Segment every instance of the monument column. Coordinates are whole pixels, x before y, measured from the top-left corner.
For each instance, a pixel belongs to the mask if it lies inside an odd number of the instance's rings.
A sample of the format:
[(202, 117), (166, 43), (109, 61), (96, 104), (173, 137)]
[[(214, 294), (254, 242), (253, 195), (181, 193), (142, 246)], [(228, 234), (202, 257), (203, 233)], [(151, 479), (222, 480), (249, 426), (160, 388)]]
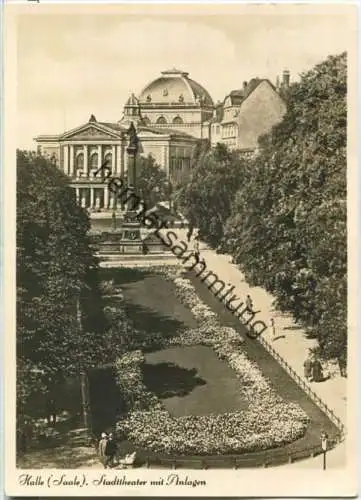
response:
[(131, 219), (136, 210), (134, 197), (131, 197), (132, 194), (136, 194), (136, 157), (138, 149), (138, 138), (135, 127), (133, 122), (132, 121), (126, 135), (130, 136), (129, 137), (129, 144), (126, 150), (128, 157), (128, 167), (127, 171), (128, 183), (128, 190), (130, 199), (127, 203), (127, 207), (126, 211), (128, 214), (132, 212)]
[(114, 210), (116, 210), (117, 206), (117, 198), (116, 194), (112, 194), (111, 199), (111, 203), (113, 211)]
[(133, 189), (134, 190), (135, 190), (136, 184), (136, 152), (137, 154), (136, 148), (132, 147), (128, 147), (127, 149), (128, 159), (128, 187)]

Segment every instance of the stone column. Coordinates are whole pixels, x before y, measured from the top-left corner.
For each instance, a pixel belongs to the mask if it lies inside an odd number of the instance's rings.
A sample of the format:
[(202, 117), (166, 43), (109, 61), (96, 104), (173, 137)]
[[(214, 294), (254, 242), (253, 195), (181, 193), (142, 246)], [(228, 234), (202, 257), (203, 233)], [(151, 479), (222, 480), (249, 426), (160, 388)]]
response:
[(163, 150), (163, 155), (164, 169), (167, 175), (168, 180), (169, 178), (169, 144), (167, 144), (162, 148)]
[(84, 163), (84, 174), (86, 178), (89, 176), (88, 161), (88, 145), (84, 145), (83, 147)]
[[(100, 196), (100, 192), (98, 188), (97, 191), (95, 194), (95, 208), (98, 209), (100, 208), (100, 200), (101, 202)], [(94, 189), (95, 191), (95, 188)]]
[(120, 177), (123, 178), (124, 173), (122, 171), (122, 150), (120, 145), (117, 145), (115, 149), (116, 149), (116, 165), (115, 169), (116, 175), (117, 177), (120, 173)]
[(72, 145), (71, 144), (69, 148), (70, 150), (69, 155), (70, 153), (69, 164), (69, 173), (70, 177), (73, 177), (74, 175), (74, 146)]
[(104, 189), (104, 208), (107, 209), (108, 209), (109, 203), (109, 190), (107, 185)]
[(100, 169), (102, 164), (102, 146), (100, 145), (98, 145), (98, 169)]
[(93, 208), (94, 206), (94, 188), (92, 187), (90, 187), (90, 208)]
[(86, 208), (86, 199), (84, 189), (82, 189), (81, 207), (84, 208)]
[(69, 175), (69, 150), (68, 145), (64, 145), (66, 146), (63, 146), (63, 170), (64, 174)]
[(112, 163), (111, 165), (112, 175), (116, 176), (117, 171), (116, 164), (116, 146), (114, 145), (112, 145)]

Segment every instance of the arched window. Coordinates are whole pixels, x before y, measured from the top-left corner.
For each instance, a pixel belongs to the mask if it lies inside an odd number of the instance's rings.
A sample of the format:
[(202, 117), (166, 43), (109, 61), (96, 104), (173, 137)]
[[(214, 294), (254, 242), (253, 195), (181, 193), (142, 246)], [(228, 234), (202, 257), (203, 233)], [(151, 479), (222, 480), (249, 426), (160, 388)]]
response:
[(147, 126), (151, 124), (151, 121), (150, 120), (146, 115), (143, 119), (143, 123)]
[(173, 124), (179, 125), (183, 124), (183, 121), (181, 117), (178, 116), (173, 119)]
[(84, 166), (84, 155), (83, 153), (79, 153), (76, 157), (76, 170), (83, 170)]
[(156, 123), (160, 125), (167, 124), (167, 120), (162, 116), (157, 119)]
[(97, 169), (98, 167), (98, 155), (97, 153), (93, 153), (90, 158), (90, 165), (89, 163), (90, 169)]
[(104, 163), (107, 167), (111, 168), (112, 164), (112, 153), (107, 153), (104, 158)]

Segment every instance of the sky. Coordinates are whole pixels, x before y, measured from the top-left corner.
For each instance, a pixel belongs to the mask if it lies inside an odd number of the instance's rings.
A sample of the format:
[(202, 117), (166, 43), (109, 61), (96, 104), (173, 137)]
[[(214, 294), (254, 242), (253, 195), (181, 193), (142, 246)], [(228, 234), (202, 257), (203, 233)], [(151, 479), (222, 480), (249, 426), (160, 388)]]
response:
[(255, 77), (269, 78), (273, 83), (286, 67), (291, 73), (291, 80), (298, 80), (300, 73), (308, 70), (331, 54), (338, 54), (346, 50), (351, 27), (347, 18), (325, 13), (321, 15), (304, 15), (300, 12), (264, 15), (262, 9), (258, 13), (235, 15), (225, 9), (224, 15), (168, 15), (166, 9), (164, 15), (128, 15), (123, 12), (108, 14), (105, 8), (101, 13), (25, 15), (18, 16), (17, 28), (17, 148), (35, 148), (33, 137), (42, 134), (60, 133), (86, 123), (92, 113), (100, 121), (118, 121), (121, 117), (124, 104), (131, 92), (139, 94), (144, 86), (159, 76), (161, 71), (174, 67), (189, 72), (191, 78), (197, 81), (207, 89), (214, 101), (221, 100), (233, 89), (242, 87), (243, 82)]

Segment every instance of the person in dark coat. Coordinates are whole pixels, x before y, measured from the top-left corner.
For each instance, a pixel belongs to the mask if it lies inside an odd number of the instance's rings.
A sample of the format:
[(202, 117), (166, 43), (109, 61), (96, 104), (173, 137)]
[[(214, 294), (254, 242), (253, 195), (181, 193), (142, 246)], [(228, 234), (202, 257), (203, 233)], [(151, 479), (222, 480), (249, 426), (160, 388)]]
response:
[(104, 466), (105, 468), (112, 467), (114, 464), (114, 459), (116, 455), (117, 451), (117, 445), (113, 437), (113, 433), (109, 433), (107, 443), (105, 449), (105, 462)]
[(312, 357), (309, 356), (305, 361), (304, 364), (304, 374), (305, 378), (309, 381), (312, 381), (313, 379), (313, 362)]
[(341, 377), (346, 377), (347, 375), (347, 359), (346, 355), (343, 354), (338, 357), (338, 363)]
[(312, 373), (313, 375), (313, 381), (318, 382), (320, 382), (324, 380), (323, 371), (321, 363), (318, 359), (315, 359), (313, 363)]
[(190, 224), (188, 228), (187, 235), (186, 235), (188, 243), (190, 242), (193, 232), (193, 226)]

